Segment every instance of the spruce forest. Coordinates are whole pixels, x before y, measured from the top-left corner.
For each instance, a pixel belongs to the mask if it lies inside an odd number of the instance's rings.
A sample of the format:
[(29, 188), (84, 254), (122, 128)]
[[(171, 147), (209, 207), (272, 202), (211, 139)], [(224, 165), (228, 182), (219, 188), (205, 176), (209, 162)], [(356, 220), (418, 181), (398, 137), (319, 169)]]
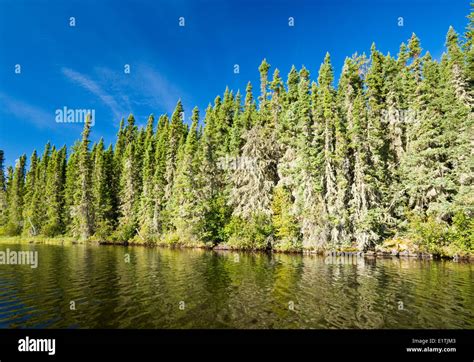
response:
[(474, 150), (473, 110), (474, 98), (474, 13), (470, 13), (466, 33), (459, 36), (452, 27), (447, 33), (445, 53), (437, 60), (424, 50), (415, 33), (400, 49), (397, 57), (383, 53), (372, 45), (370, 54), (348, 56), (337, 81), (328, 53), (314, 78), (308, 69), (292, 67), (286, 79), (265, 60), (259, 65), (260, 87), (255, 90), (249, 82), (243, 95), (228, 89), (202, 112), (194, 108), (190, 121), (183, 118), (184, 110), (180, 100), (171, 116), (149, 117), (146, 127), (137, 127), (133, 114), (121, 121), (115, 144), (105, 145), (103, 139), (93, 145), (90, 140), (91, 120), (86, 120), (81, 139), (69, 148), (46, 144), (44, 150), (19, 157), (14, 167), (4, 167), (4, 154), (0, 150), (0, 235), (24, 237), (66, 237), (90, 241), (277, 251), (372, 250), (388, 245), (408, 245), (409, 249), (449, 256), (474, 253), (474, 220)]

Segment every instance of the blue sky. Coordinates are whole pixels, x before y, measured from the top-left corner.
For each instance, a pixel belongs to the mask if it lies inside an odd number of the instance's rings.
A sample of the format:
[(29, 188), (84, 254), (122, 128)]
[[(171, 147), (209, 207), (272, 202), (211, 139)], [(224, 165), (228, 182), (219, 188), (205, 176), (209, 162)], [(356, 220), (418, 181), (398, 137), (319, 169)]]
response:
[[(39, 0), (0, 0), (0, 148), (5, 151), (7, 165), (11, 165), (23, 152), (29, 156), (34, 148), (41, 152), (47, 140), (58, 146), (71, 145), (79, 137), (83, 125), (55, 122), (55, 110), (64, 108), (95, 109), (96, 120), (91, 136), (94, 141), (103, 136), (107, 144), (114, 141), (120, 119), (133, 113), (139, 124), (144, 124), (149, 114), (171, 113), (178, 99), (183, 99), (186, 119), (190, 116), (192, 108), (197, 105), (203, 117), (205, 106), (227, 87), (243, 92), (248, 81), (253, 82), (255, 94), (259, 88), (258, 66), (264, 57), (272, 66), (270, 75), (277, 66), (285, 78), (293, 64), (299, 68), (305, 64), (314, 80), (326, 50), (330, 52), (337, 77), (346, 56), (369, 51), (373, 41), (383, 53), (397, 54), (400, 42), (407, 40), (413, 31), (419, 36), (423, 48), (438, 58), (444, 50), (445, 35), (450, 24), (460, 33), (464, 32), (470, 7), (469, 0), (312, 0), (253, 0), (218, 1), (214, 0), (140, 0), (87, 0), (75, 1)], [(288, 26), (288, 17), (294, 17), (294, 27)], [(21, 74), (15, 74), (15, 64), (21, 65)], [(179, 27), (179, 17), (184, 17), (185, 27)], [(126, 64), (130, 64), (130, 75), (123, 72)], [(403, 17), (404, 27), (398, 26), (398, 17)], [(234, 63), (239, 65), (240, 73), (234, 74)], [(69, 26), (71, 17), (75, 18), (75, 27)]]

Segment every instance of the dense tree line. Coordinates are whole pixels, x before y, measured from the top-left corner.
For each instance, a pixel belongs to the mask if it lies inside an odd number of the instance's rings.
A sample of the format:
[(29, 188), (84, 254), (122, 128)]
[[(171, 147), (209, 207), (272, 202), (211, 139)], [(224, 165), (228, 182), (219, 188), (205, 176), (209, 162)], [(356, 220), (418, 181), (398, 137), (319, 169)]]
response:
[(367, 249), (390, 238), (409, 238), (435, 251), (445, 247), (472, 252), (474, 231), (473, 152), (473, 88), (474, 76), (473, 17), (473, 13), (463, 39), (450, 27), (446, 40), (446, 51), (438, 62), (422, 50), (419, 39), (413, 34), (406, 45), (402, 43), (398, 56), (384, 55), (373, 45), (369, 56), (356, 54), (346, 59), (336, 88), (329, 54), (324, 58), (315, 83), (306, 68), (291, 68), (285, 84), (277, 68), (269, 80), (270, 65), (264, 60), (259, 68), (261, 78), (259, 96), (254, 98), (252, 84), (248, 84), (244, 97), (227, 89), (208, 106), (202, 123), (197, 108), (193, 109), (190, 126), (184, 119), (180, 100), (171, 116), (149, 117), (146, 127), (137, 128), (133, 114), (121, 122), (115, 145), (106, 148), (103, 141), (90, 145), (90, 119), (86, 121), (82, 137), (67, 153), (66, 147), (58, 149), (48, 143), (40, 156), (34, 150), (26, 170), (26, 156), (21, 156), (13, 167), (3, 168), (4, 153), (0, 151), (0, 227), (3, 234), (29, 237), (35, 235), (56, 236), (65, 235), (86, 239), (215, 246), (221, 244), (237, 248), (289, 250), (340, 248)]

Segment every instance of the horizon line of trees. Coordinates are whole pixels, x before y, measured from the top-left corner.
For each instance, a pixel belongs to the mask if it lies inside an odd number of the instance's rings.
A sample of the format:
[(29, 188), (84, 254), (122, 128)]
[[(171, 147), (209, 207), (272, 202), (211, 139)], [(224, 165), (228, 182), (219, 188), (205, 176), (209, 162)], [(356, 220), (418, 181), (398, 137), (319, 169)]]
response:
[(252, 85), (248, 83), (244, 97), (227, 89), (207, 107), (202, 125), (198, 109), (193, 108), (190, 126), (184, 122), (182, 102), (178, 101), (172, 116), (161, 115), (156, 124), (152, 114), (145, 128), (137, 128), (133, 114), (121, 121), (115, 145), (105, 146), (103, 140), (90, 145), (90, 117), (86, 120), (82, 136), (69, 150), (47, 144), (41, 156), (34, 150), (26, 170), (26, 155), (21, 156), (13, 167), (4, 168), (4, 154), (0, 150), (0, 235), (51, 236), (67, 235), (81, 239), (216, 245), (223, 243), (235, 248), (290, 250), (335, 248), (371, 248), (389, 238), (410, 238), (434, 250), (448, 246), (472, 252), (474, 229), (473, 150), (474, 140), (473, 129), (474, 79), (473, 12), (463, 39), (450, 26), (446, 40), (446, 51), (438, 62), (427, 51), (423, 54), (419, 39), (413, 34), (407, 44), (402, 43), (397, 57), (383, 54), (372, 44), (370, 56), (356, 54), (346, 58), (337, 87), (333, 87), (334, 73), (329, 54), (323, 60), (315, 83), (306, 68), (291, 68), (285, 84), (277, 68), (269, 80), (270, 64), (264, 59), (260, 66), (260, 89), (258, 100), (254, 99)]

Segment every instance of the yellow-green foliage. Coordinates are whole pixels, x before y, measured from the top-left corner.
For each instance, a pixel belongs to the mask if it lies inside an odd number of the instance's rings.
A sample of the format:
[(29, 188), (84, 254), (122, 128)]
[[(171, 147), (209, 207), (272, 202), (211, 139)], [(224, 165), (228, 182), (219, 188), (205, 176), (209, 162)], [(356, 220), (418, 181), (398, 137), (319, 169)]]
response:
[(275, 238), (274, 249), (281, 251), (292, 251), (301, 250), (301, 244), (299, 236), (299, 226), (296, 218), (291, 211), (291, 200), (289, 192), (282, 187), (279, 186), (274, 189), (273, 197), (272, 210), (273, 212), (272, 221), (275, 232)]
[(410, 237), (417, 246), (423, 251), (442, 255), (451, 256), (455, 254), (473, 253), (474, 220), (463, 213), (457, 213), (453, 218), (451, 226), (445, 222), (437, 220), (432, 217), (422, 217), (417, 215), (410, 217), (409, 232)]
[(263, 250), (271, 247), (271, 242), (272, 226), (268, 216), (262, 215), (256, 215), (249, 220), (245, 220), (239, 217), (232, 217), (231, 220), (225, 229), (228, 236), (227, 244), (230, 248), (234, 248), (250, 250)]

